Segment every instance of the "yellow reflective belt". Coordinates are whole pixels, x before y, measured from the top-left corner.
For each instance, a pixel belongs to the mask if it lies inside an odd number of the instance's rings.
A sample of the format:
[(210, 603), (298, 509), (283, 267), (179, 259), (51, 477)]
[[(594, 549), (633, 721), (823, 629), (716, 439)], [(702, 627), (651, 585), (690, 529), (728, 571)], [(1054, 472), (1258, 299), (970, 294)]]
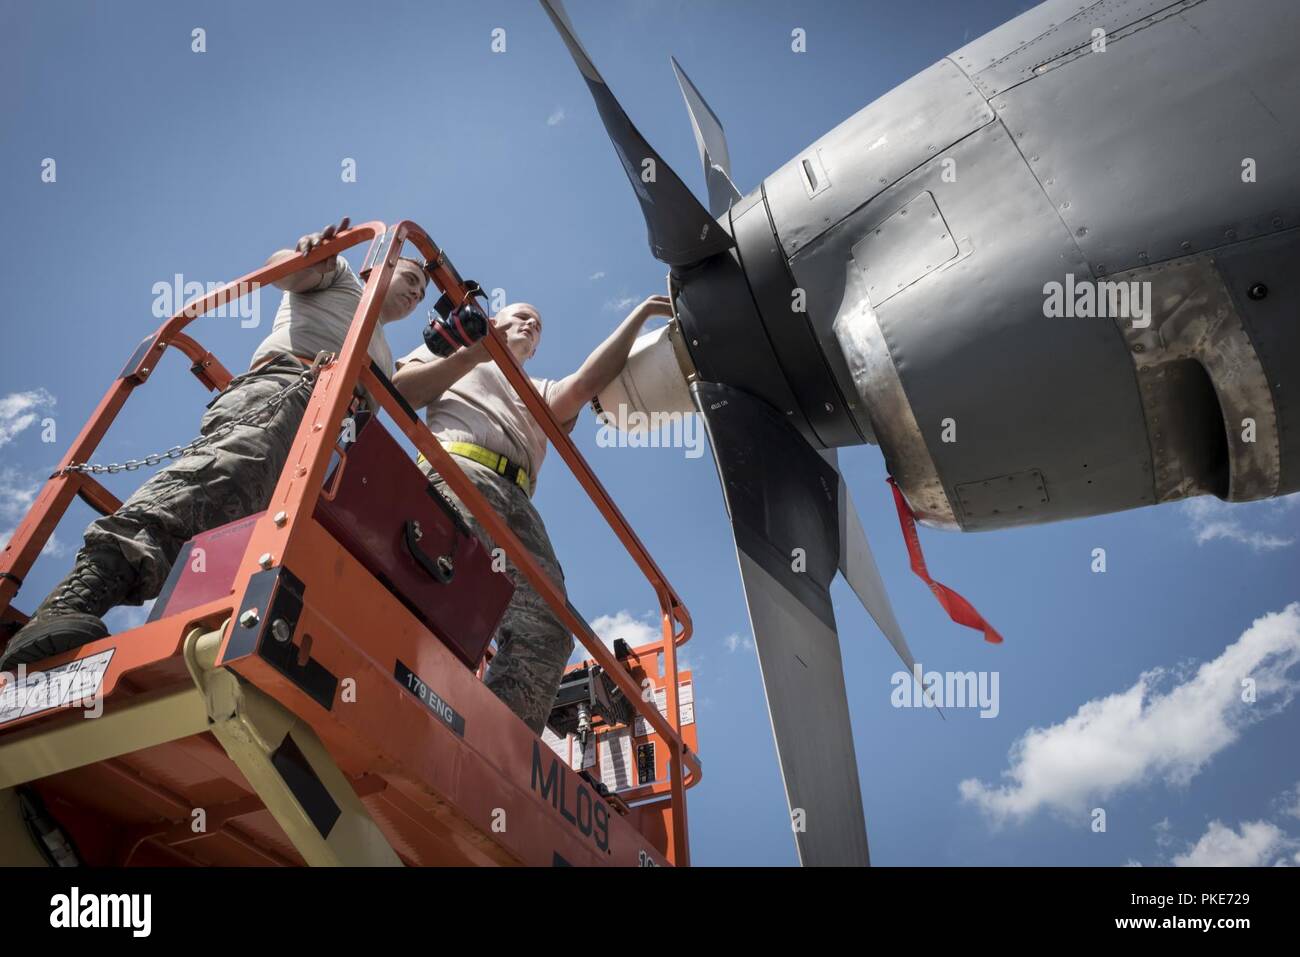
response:
[[(448, 452), (474, 461), (504, 476), (511, 467), (515, 468), (514, 480), (526, 493), (530, 492), (530, 480), (526, 471), (521, 467), (516, 466), (506, 457), (483, 447), (468, 442), (453, 441), (440, 443)], [(416, 460), (422, 465), (428, 460), (421, 452)]]

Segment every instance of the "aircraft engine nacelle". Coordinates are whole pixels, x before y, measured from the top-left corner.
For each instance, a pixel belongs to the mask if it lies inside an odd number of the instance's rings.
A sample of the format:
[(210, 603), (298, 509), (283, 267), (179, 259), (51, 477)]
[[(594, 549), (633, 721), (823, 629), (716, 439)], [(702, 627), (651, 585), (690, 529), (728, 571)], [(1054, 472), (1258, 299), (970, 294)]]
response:
[(1118, 4), (1045, 3), (931, 66), (830, 131), (731, 208), (728, 226), (782, 370), (822, 445), (851, 444), (851, 428), (879, 446), (920, 518), (932, 525), (976, 530), (1106, 513), (1203, 493), (1242, 502), (1300, 490), (1300, 302), (1294, 278), (1300, 251), (1300, 131), (1277, 123), (1300, 101), (1292, 38), (1300, 33), (1300, 4), (1262, 0), (1245, 19), (1231, 2), (1177, 3), (1178, 16), (1150, 16), (1158, 3)]

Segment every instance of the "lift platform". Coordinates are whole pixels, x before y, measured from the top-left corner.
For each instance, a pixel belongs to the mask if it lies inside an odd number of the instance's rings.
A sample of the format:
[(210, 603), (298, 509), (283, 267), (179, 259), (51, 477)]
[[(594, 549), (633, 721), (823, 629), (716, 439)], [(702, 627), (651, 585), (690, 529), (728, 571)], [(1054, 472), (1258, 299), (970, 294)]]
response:
[[(121, 504), (90, 472), (68, 469), (89, 459), (129, 396), (148, 380), (168, 347), (182, 352), (202, 386), (219, 392), (232, 380), (226, 368), (183, 330), (194, 318), (368, 239), (364, 293), (340, 355), (317, 357), (306, 411), (267, 510), (202, 534), (184, 549), (149, 622), (0, 678), (0, 864), (181, 865), (410, 865), (649, 866), (689, 864), (685, 791), (700, 780), (690, 674), (677, 669), (677, 651), (693, 631), (687, 609), (494, 329), (485, 346), (654, 590), (661, 613), (662, 640), (634, 648), (607, 648), (366, 354), (403, 244), (417, 248), (434, 283), (457, 307), (477, 293), (420, 227), (407, 220), (390, 227), (375, 221), (345, 231), (303, 256), (255, 271), (186, 305), (139, 345), (0, 555), (0, 641), (27, 620), (10, 603), (75, 496), (105, 515)], [(553, 730), (540, 740), (483, 684), (487, 639), (513, 587), (504, 572), (487, 569), (452, 512), (400, 493), (428, 486), (408, 456), (392, 461), (397, 442), (376, 415), (355, 430), (358, 388), (423, 454), (591, 656), (568, 671)]]

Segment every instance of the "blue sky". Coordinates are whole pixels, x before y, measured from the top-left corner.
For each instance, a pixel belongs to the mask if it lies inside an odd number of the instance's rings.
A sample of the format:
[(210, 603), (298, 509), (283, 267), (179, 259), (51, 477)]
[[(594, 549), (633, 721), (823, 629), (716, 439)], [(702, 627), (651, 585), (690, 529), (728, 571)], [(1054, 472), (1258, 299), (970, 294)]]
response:
[[(531, 374), (563, 376), (644, 296), (663, 291), (666, 268), (649, 257), (640, 213), (577, 71), (536, 3), (17, 3), (0, 6), (0, 190), (7, 226), (1, 249), (10, 296), (0, 368), (0, 537), (4, 537), (139, 339), (154, 328), (155, 283), (227, 281), (258, 265), (271, 251), (336, 218), (420, 221), (467, 275), (541, 307), (547, 330)], [(1291, 501), (1231, 507), (1205, 500), (1044, 527), (965, 536), (921, 529), (932, 573), (970, 598), (1007, 639), (1000, 648), (949, 622), (909, 569), (877, 449), (844, 449), (840, 460), (912, 650), (926, 669), (999, 672), (999, 715), (895, 709), (890, 700), (897, 659), (842, 583), (834, 590), (873, 860), (881, 864), (1099, 864), (1293, 860), (1300, 840), (1297, 690), (1300, 686), (1300, 590), (1300, 508)], [(1028, 7), (1014, 2), (723, 2), (570, 0), (569, 13), (590, 52), (641, 131), (700, 196), (704, 186), (690, 126), (667, 59), (674, 53), (726, 125), (736, 185), (745, 193), (809, 142), (915, 72)], [(694, 669), (704, 781), (689, 797), (695, 863), (791, 865), (796, 860), (729, 530), (712, 460), (675, 449), (598, 448), (595, 420), (586, 412), (573, 437), (687, 602), (697, 627), (686, 657)], [(590, 618), (653, 620), (654, 598), (558, 459), (551, 457), (537, 499), (566, 572), (572, 602)], [(119, 461), (193, 436), (205, 396), (174, 356), (132, 401), (98, 454)], [(242, 368), (268, 326), (276, 298), (264, 293), (260, 328), (208, 317), (190, 328), (232, 368)], [(76, 505), (18, 603), (28, 609), (58, 579), (90, 514)], [(418, 319), (388, 329), (397, 355), (419, 343)], [(1258, 679), (1258, 701), (1241, 703), (1233, 677), (1244, 668)], [(807, 54), (790, 52), (793, 28), (807, 30)], [(491, 30), (506, 29), (506, 53), (490, 52)], [(207, 53), (191, 52), (193, 28), (206, 29)], [(1093, 548), (1106, 548), (1107, 572), (1091, 572)], [(41, 182), (44, 158), (56, 160), (57, 181)], [(56, 420), (56, 442), (42, 442), (42, 419)], [(340, 178), (344, 159), (356, 160), (356, 183)], [(1106, 809), (1106, 831), (1090, 828), (1095, 807)]]

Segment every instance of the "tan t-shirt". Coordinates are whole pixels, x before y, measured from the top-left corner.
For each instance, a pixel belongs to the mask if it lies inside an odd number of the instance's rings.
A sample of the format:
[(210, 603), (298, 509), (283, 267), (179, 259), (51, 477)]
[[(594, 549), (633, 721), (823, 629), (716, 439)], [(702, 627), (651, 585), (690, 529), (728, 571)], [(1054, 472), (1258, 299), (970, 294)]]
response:
[[(546, 435), (495, 362), (487, 361), (476, 366), (425, 408), (425, 420), (430, 431), (443, 442), (462, 441), (481, 446), (506, 457), (524, 468), (531, 478), (530, 495), (536, 488), (538, 474), (548, 446)], [(408, 362), (429, 362), (437, 358), (426, 346), (422, 345), (395, 363), (398, 369)], [(549, 403), (558, 384), (557, 380), (530, 378), (543, 399)]]
[[(362, 297), (363, 286), (345, 259), (339, 255), (335, 271), (324, 276), (316, 286), (299, 293), (284, 292), (270, 332), (259, 346), (250, 365), (254, 365), (273, 353), (286, 353), (312, 359), (321, 351), (340, 353)], [(377, 324), (368, 348), (369, 354), (387, 377), (393, 375), (393, 357), (385, 337), (382, 320)]]

